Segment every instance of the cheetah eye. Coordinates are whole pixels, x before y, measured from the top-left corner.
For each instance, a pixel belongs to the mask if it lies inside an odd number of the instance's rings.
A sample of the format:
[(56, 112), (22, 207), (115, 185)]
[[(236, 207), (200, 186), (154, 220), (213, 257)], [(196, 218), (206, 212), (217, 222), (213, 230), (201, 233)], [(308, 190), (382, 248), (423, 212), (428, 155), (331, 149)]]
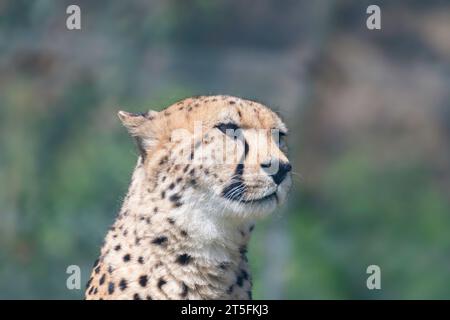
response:
[(285, 145), (285, 141), (286, 133), (287, 132), (279, 131), (275, 129), (275, 130), (272, 131), (273, 138), (276, 143), (280, 146), (281, 146)]
[[(235, 131), (239, 129), (239, 128), (236, 124), (232, 123), (221, 123), (217, 125), (214, 127), (218, 129), (225, 134), (229, 134), (235, 135)], [(229, 131), (227, 130), (231, 130)], [(226, 132), (228, 131), (228, 133)]]

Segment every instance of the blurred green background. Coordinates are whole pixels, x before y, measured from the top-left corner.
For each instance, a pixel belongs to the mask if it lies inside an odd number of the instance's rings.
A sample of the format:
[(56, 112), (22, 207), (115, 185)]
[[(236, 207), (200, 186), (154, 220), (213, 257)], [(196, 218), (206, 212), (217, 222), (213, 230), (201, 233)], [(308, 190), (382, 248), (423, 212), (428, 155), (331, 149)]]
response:
[[(449, 1), (236, 1), (177, 1), (173, 0), (103, 1), (10, 0), (0, 2), (0, 298), (36, 298), (81, 299), (84, 291), (66, 289), (66, 266), (74, 264), (82, 268), (83, 288), (104, 236), (121, 205), (137, 155), (134, 145), (115, 117), (119, 107), (132, 112), (159, 109), (190, 95), (229, 94), (261, 101), (279, 111), (290, 128), (289, 144), (295, 172), (294, 187), (288, 205), (279, 213), (258, 224), (249, 251), (254, 280), (254, 297), (273, 299), (412, 299), (450, 298), (450, 5)], [(65, 26), (67, 5), (79, 4), (82, 12), (82, 31), (68, 31)], [(378, 4), (382, 11), (382, 31), (366, 30), (367, 5)], [(366, 268), (373, 263), (381, 267), (382, 290), (368, 290)]]

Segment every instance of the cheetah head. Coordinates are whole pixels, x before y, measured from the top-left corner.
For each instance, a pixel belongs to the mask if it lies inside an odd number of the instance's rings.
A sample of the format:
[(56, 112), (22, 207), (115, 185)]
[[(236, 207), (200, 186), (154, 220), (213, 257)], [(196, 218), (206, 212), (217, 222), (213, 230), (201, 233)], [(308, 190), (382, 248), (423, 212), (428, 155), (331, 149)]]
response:
[(260, 103), (229, 96), (204, 96), (182, 100), (159, 112), (151, 111), (144, 114), (133, 114), (120, 111), (119, 118), (136, 139), (141, 153), (140, 161), (148, 178), (153, 184), (177, 195), (176, 199), (185, 202), (192, 202), (226, 218), (252, 218), (269, 214), (279, 205), (284, 202), (291, 185), (291, 166), (286, 154), (285, 136), (287, 132), (286, 126), (276, 113)]

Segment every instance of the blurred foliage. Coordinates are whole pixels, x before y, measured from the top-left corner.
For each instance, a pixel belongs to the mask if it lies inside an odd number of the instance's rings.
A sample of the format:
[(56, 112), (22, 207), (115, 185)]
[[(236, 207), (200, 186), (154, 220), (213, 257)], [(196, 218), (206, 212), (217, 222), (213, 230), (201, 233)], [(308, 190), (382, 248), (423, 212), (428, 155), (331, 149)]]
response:
[[(450, 268), (449, 137), (450, 5), (442, 1), (379, 2), (383, 11), (383, 32), (371, 33), (365, 29), (365, 1), (247, 1), (76, 1), (82, 8), (82, 31), (65, 30), (65, 7), (74, 1), (38, 0), (1, 1), (0, 7), (0, 181), (0, 298), (82, 298), (83, 290), (66, 290), (67, 265), (80, 265), (84, 284), (104, 236), (122, 202), (137, 155), (132, 142), (116, 120), (117, 110), (139, 111), (162, 108), (189, 95), (223, 93), (260, 100), (274, 107), (286, 120), (290, 129), (291, 158), (296, 172), (290, 200), (283, 212), (258, 224), (249, 251), (254, 280), (254, 298), (321, 299), (450, 298)], [(382, 291), (366, 289), (366, 267), (372, 263), (382, 267)]]

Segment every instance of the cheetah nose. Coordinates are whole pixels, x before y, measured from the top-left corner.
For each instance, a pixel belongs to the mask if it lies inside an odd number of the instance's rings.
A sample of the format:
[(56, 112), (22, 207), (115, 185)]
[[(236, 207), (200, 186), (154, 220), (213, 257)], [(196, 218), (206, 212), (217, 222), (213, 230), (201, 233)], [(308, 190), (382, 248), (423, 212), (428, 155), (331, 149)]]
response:
[(278, 165), (278, 169), (276, 172), (272, 172), (277, 168), (272, 168), (272, 161), (269, 161), (271, 162), (261, 164), (261, 166), (265, 172), (267, 172), (269, 175), (277, 185), (281, 184), (284, 179), (285, 179), (287, 175), (292, 169), (292, 167), (290, 163), (286, 162), (279, 162)]

